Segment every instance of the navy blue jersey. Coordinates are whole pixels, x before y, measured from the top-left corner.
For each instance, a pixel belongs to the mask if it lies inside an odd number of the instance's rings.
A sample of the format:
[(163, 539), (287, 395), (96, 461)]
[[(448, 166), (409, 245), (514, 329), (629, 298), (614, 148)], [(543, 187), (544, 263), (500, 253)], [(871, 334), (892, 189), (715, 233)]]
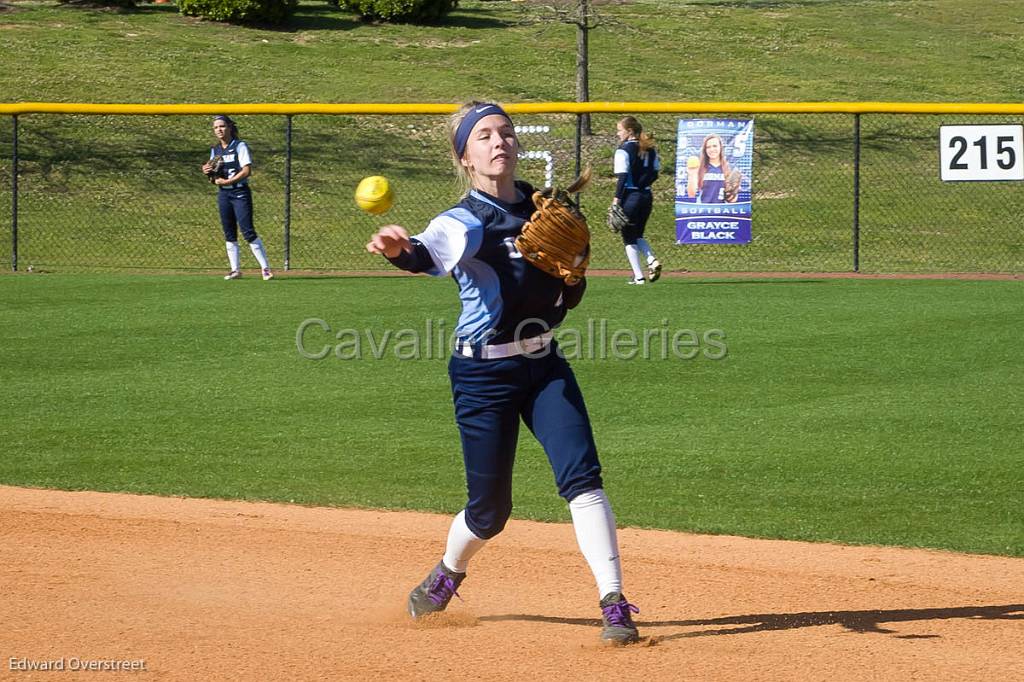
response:
[(709, 164), (704, 175), (698, 198), (698, 202), (703, 203), (724, 203), (724, 193), (725, 179), (721, 167)]
[[(228, 180), (238, 173), (246, 166), (252, 164), (251, 154), (246, 143), (238, 139), (232, 139), (226, 148), (218, 144), (211, 148), (210, 160), (220, 155), (223, 161), (222, 174)], [(225, 185), (221, 188), (230, 189), (247, 186), (248, 182), (248, 177), (230, 186)]]
[[(569, 307), (576, 304), (585, 284), (568, 288), (562, 279), (552, 276), (529, 264), (515, 248), (514, 241), (536, 208), (531, 199), (534, 189), (527, 183), (516, 181), (519, 200), (511, 204), (474, 189), (457, 205), (434, 218), (423, 232), (413, 237), (414, 254), (391, 260), (400, 267), (437, 276), (450, 274), (458, 284), (462, 310), (456, 329), (457, 338), (479, 344), (496, 344), (536, 336), (555, 327), (564, 319), (567, 309), (566, 298), (570, 298)], [(564, 297), (565, 289), (575, 290)]]
[(654, 147), (648, 148), (645, 152), (641, 152), (638, 140), (631, 139), (622, 143), (615, 153), (613, 163), (613, 171), (619, 178), (615, 196), (621, 200), (624, 190), (649, 190), (650, 186), (658, 177), (660, 169), (660, 159)]

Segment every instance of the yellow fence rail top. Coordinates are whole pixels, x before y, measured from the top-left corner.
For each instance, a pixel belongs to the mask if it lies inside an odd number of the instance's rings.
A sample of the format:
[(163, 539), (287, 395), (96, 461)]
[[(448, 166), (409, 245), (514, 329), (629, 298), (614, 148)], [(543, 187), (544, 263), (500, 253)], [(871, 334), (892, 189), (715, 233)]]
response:
[[(1024, 114), (1024, 103), (918, 103), (896, 102), (578, 102), (543, 102), (539, 103), (508, 103), (503, 105), (509, 114), (592, 113), (825, 113), (860, 114)], [(49, 114), (122, 115), (307, 115), (311, 114), (330, 115), (443, 115), (453, 113), (459, 104), (415, 103), (291, 103), (153, 104), (95, 103), (17, 102), (0, 104), (0, 115)]]

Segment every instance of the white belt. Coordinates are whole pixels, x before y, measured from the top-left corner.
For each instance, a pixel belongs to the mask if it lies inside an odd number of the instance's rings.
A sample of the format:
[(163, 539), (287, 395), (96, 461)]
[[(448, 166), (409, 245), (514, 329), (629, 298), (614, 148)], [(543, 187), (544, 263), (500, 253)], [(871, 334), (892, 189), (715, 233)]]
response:
[(508, 343), (482, 346), (475, 351), (473, 345), (465, 341), (456, 341), (455, 352), (466, 357), (477, 357), (481, 359), (497, 359), (523, 355), (534, 355), (545, 349), (550, 343), (553, 337), (553, 332), (547, 332), (542, 335)]

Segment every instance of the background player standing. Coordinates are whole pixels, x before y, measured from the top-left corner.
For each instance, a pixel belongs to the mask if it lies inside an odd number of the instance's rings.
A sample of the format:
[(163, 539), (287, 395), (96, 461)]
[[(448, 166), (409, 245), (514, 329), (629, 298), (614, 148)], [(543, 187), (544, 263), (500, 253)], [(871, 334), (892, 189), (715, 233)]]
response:
[(652, 210), (653, 198), (650, 186), (658, 177), (660, 169), (660, 160), (651, 135), (643, 132), (641, 124), (633, 116), (626, 116), (617, 123), (616, 134), (621, 144), (614, 154), (613, 171), (618, 178), (613, 204), (619, 204), (630, 219), (630, 223), (621, 232), (627, 258), (634, 275), (629, 284), (640, 285), (648, 283), (640, 264), (640, 252), (647, 258), (649, 282), (655, 282), (660, 276), (662, 267), (644, 236), (645, 228)]
[(542, 445), (552, 467), (559, 493), (568, 503), (578, 543), (597, 583), (603, 619), (602, 639), (613, 644), (635, 642), (639, 637), (630, 613), (639, 611), (622, 595), (622, 579), (614, 515), (603, 489), (600, 465), (585, 403), (571, 367), (558, 351), (551, 331), (583, 297), (586, 279), (573, 287), (529, 264), (516, 250), (514, 241), (533, 212), (533, 187), (514, 178), (519, 148), (512, 121), (498, 105), (476, 101), (463, 106), (450, 120), (450, 143), (457, 174), (470, 190), (456, 206), (440, 214), (412, 239), (400, 225), (386, 225), (371, 237), (367, 250), (383, 255), (398, 268), (438, 276), (451, 275), (458, 286), (463, 309), (456, 328), (456, 346), (448, 365), (457, 423), (460, 430), (468, 491), (467, 505), (452, 521), (443, 558), (410, 594), (407, 609), (414, 618), (444, 610), (465, 578), (468, 562), (485, 543), (503, 530), (512, 510), (512, 473), (521, 419)]
[(253, 225), (253, 205), (249, 179), (252, 167), (252, 159), (248, 145), (238, 138), (237, 128), (233, 120), (221, 114), (213, 119), (213, 132), (218, 142), (210, 149), (210, 159), (202, 166), (202, 170), (218, 188), (218, 205), (230, 268), (229, 272), (224, 278), (228, 280), (241, 278), (238, 240), (238, 230), (240, 226), (243, 234), (260, 266), (263, 279), (268, 280), (274, 277), (269, 267), (262, 241), (258, 236)]

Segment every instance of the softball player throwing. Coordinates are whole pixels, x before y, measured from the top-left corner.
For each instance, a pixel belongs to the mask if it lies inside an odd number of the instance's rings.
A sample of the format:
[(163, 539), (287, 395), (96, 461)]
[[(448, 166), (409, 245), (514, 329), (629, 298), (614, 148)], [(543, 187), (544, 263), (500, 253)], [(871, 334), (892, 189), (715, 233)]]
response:
[(515, 249), (514, 240), (534, 211), (531, 186), (514, 178), (519, 147), (511, 119), (496, 103), (474, 102), (464, 105), (450, 120), (450, 144), (457, 174), (469, 190), (461, 202), (434, 218), (422, 233), (410, 238), (402, 226), (388, 224), (373, 235), (366, 247), (404, 270), (438, 276), (451, 275), (458, 287), (463, 309), (456, 328), (456, 344), (449, 366), (456, 421), (460, 431), (468, 492), (467, 504), (451, 523), (443, 558), (408, 596), (408, 610), (413, 618), (444, 610), (466, 576), (468, 563), (487, 541), (502, 531), (512, 511), (512, 472), (521, 419), (542, 445), (552, 467), (559, 494), (568, 502), (578, 543), (597, 583), (603, 620), (601, 639), (614, 644), (637, 642), (639, 634), (630, 614), (639, 610), (624, 598), (614, 515), (603, 489), (600, 466), (586, 406), (571, 367), (558, 351), (551, 331), (583, 297), (586, 279), (573, 287), (527, 263)]

